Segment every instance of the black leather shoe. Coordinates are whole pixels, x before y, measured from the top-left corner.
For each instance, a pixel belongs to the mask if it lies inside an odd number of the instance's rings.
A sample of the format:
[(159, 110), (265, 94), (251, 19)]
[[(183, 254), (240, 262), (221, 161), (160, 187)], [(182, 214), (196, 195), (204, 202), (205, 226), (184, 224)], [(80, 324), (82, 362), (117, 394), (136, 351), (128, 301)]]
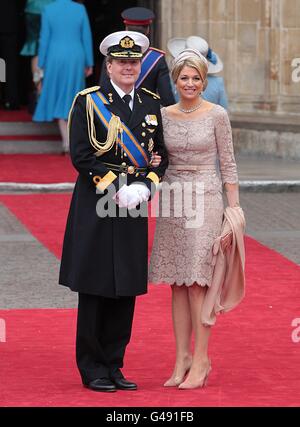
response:
[(101, 379), (96, 379), (92, 381), (87, 384), (84, 384), (84, 386), (94, 391), (105, 392), (115, 392), (117, 389), (116, 385), (110, 380), (107, 378), (99, 378)]
[(112, 378), (112, 380), (115, 385), (117, 389), (122, 390), (129, 390), (129, 391), (133, 390), (137, 390), (137, 384), (134, 383), (129, 381), (124, 378)]

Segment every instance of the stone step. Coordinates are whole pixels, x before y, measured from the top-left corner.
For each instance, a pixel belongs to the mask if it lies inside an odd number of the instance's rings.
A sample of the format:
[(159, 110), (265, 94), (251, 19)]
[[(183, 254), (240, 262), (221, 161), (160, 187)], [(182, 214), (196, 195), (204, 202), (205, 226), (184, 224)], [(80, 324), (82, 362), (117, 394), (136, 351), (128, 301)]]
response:
[(235, 150), (238, 153), (245, 155), (268, 156), (280, 159), (292, 159), (300, 161), (300, 147), (299, 143), (300, 131), (300, 125), (299, 114), (295, 115), (263, 114), (248, 114), (235, 112), (230, 114)]
[(0, 122), (0, 154), (7, 154), (42, 153), (59, 153), (62, 151), (62, 147), (60, 135), (57, 123), (53, 122), (49, 123), (20, 122), (13, 122)]
[(23, 122), (0, 122), (0, 136), (13, 135), (59, 135), (59, 131), (57, 123), (45, 123)]
[(53, 154), (62, 152), (62, 143), (59, 137), (52, 138), (48, 136), (45, 138), (39, 138), (32, 140), (28, 140), (24, 138), (16, 139), (0, 139), (0, 154), (48, 154), (53, 153)]

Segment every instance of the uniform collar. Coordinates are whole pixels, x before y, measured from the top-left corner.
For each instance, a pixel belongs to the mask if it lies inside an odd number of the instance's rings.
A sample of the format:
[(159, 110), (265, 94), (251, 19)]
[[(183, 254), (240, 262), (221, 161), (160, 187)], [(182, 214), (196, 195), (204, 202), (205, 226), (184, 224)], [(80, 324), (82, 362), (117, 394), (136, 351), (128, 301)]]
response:
[[(128, 108), (124, 102), (121, 97), (120, 89), (118, 86), (114, 86), (111, 81), (112, 80), (107, 80), (100, 88), (100, 90), (107, 99), (108, 100), (108, 104), (106, 106), (113, 114), (118, 115), (121, 119), (122, 120), (128, 121)], [(119, 89), (119, 94), (117, 90), (117, 89)]]
[(129, 121), (126, 122), (127, 110), (126, 106), (120, 97), (120, 95), (117, 91), (117, 87), (120, 90), (116, 85), (116, 89), (111, 81), (112, 80), (107, 79), (104, 84), (100, 87), (100, 91), (108, 98), (109, 103), (107, 106), (108, 109), (116, 115), (120, 116), (122, 121), (124, 119), (130, 129), (132, 129), (139, 125), (147, 114), (151, 114), (151, 98), (147, 95), (145, 96), (143, 92), (139, 89), (134, 89), (134, 105), (132, 114)]
[[(110, 79), (111, 84), (122, 100), (122, 98), (127, 94), (124, 91), (111, 80)], [(132, 90), (129, 94), (131, 97), (133, 101), (134, 98), (135, 90), (134, 86)]]

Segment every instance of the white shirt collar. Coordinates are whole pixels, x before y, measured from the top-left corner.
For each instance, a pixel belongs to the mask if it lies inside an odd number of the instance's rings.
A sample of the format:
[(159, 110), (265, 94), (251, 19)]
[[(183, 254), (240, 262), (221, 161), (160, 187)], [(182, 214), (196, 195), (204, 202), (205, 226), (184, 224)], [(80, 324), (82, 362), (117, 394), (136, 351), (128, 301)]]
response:
[[(118, 94), (121, 98), (122, 99), (126, 93), (118, 86), (111, 80), (110, 81), (111, 83), (114, 88)], [(133, 107), (133, 102), (134, 98), (135, 88), (133, 87), (132, 91), (128, 94), (131, 96), (131, 100), (129, 104), (129, 106), (131, 109), (132, 111)]]

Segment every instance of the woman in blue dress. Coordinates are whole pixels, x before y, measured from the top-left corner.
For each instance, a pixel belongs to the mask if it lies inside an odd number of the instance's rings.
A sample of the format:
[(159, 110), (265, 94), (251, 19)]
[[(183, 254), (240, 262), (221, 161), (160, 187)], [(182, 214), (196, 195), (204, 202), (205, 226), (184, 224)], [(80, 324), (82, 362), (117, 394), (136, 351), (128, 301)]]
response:
[(41, 15), (43, 10), (45, 6), (54, 1), (55, 0), (27, 0), (26, 5), (24, 10), (25, 14), (26, 30), (26, 38), (25, 43), (19, 55), (32, 57), (31, 62), (31, 68), (33, 77), (37, 67), (37, 63), (38, 45), (40, 32), (41, 22)]
[(85, 87), (85, 77), (92, 74), (93, 59), (92, 40), (90, 26), (87, 14), (84, 6), (71, 0), (57, 0), (45, 7), (43, 12), (38, 57), (38, 67), (43, 71), (42, 89), (33, 118), (33, 120), (38, 122), (51, 121), (57, 119), (62, 137), (64, 152), (68, 151), (67, 122), (68, 114), (72, 104), (75, 95)]

